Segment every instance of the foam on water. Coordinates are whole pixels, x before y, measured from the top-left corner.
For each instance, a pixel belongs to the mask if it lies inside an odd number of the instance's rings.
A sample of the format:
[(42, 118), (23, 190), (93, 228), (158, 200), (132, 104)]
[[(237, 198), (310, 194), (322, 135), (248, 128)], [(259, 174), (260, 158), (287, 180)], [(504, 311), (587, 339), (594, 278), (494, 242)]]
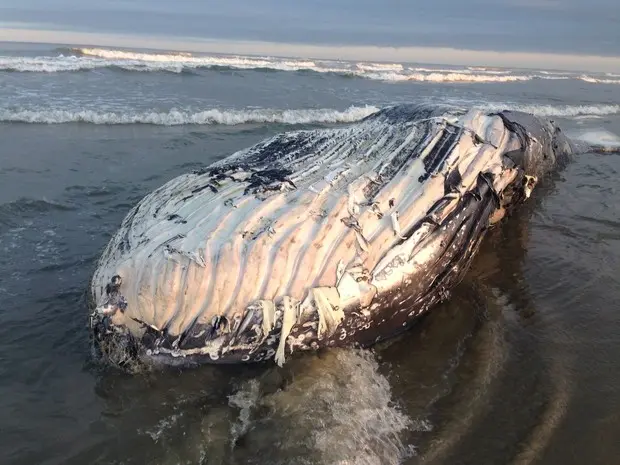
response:
[(604, 79), (591, 77), (591, 76), (584, 75), (579, 77), (581, 80), (589, 83), (600, 84), (620, 84), (620, 79)]
[(576, 133), (572, 137), (576, 140), (586, 143), (600, 151), (615, 152), (620, 149), (620, 136), (617, 135), (607, 130), (601, 129), (591, 129)]
[(525, 104), (507, 103), (505, 104), (482, 104), (480, 107), (490, 111), (499, 111), (509, 109), (531, 113), (543, 117), (550, 117), (550, 116), (571, 118), (588, 116), (589, 117), (620, 114), (620, 105), (610, 105), (606, 104), (592, 105), (563, 105), (557, 106), (553, 105), (531, 104)]
[[(109, 111), (86, 108), (69, 109), (59, 108), (0, 108), (0, 122), (13, 122), (47, 124), (76, 123), (83, 123), (113, 125), (132, 124), (146, 124), (172, 126), (179, 125), (212, 125), (269, 124), (328, 124), (356, 122), (378, 111), (378, 106), (366, 105), (364, 106), (352, 106), (344, 110), (323, 108), (315, 109), (262, 109), (258, 108), (238, 109), (209, 109), (196, 111), (188, 109), (171, 109), (166, 111), (129, 109)], [(593, 119), (603, 116), (620, 114), (620, 105), (601, 104), (597, 105), (558, 105), (502, 103), (481, 103), (458, 101), (455, 105), (476, 106), (488, 111), (499, 111), (507, 109), (522, 111), (545, 117), (560, 117), (576, 119)]]
[(403, 71), (403, 65), (395, 63), (395, 64), (366, 63), (357, 63), (356, 66), (359, 69), (363, 71)]
[(0, 109), (0, 121), (12, 122), (54, 124), (79, 122), (84, 123), (116, 125), (121, 124), (146, 124), (172, 126), (177, 125), (234, 125), (256, 123), (299, 124), (338, 123), (356, 122), (378, 111), (378, 107), (368, 106), (352, 106), (345, 110), (341, 111), (333, 109), (298, 109), (288, 110), (266, 109), (244, 109), (238, 110), (212, 109), (200, 111), (179, 110), (173, 109), (164, 112), (155, 110), (145, 111), (100, 111), (88, 109), (78, 110), (50, 109)]
[(156, 63), (161, 63), (167, 65), (171, 63), (177, 63), (187, 67), (201, 67), (220, 66), (244, 69), (265, 68), (289, 71), (304, 69), (313, 69), (318, 66), (313, 61), (301, 59), (286, 59), (278, 60), (267, 57), (223, 56), (194, 56), (190, 54), (150, 53), (142, 53), (114, 50), (82, 48), (75, 50), (84, 56), (92, 56), (113, 61), (126, 61)]
[(183, 416), (183, 412), (173, 414), (168, 417), (162, 419), (156, 424), (154, 428), (145, 430), (139, 430), (138, 433), (148, 435), (154, 442), (158, 442), (166, 433), (170, 429), (178, 423), (179, 419)]
[(431, 82), (440, 83), (445, 82), (482, 83), (499, 82), (497, 83), (508, 82), (528, 81), (536, 77), (528, 75), (503, 75), (501, 76), (489, 74), (473, 74), (461, 72), (455, 72), (455, 70), (448, 72), (444, 70), (438, 72), (417, 73), (405, 74), (392, 72), (376, 73), (368, 73), (363, 76), (370, 79), (389, 81), (404, 81)]
[[(480, 67), (470, 66), (472, 67), (467, 67), (467, 70), (471, 72), (482, 72), (490, 74), (506, 74), (510, 72), (509, 70), (504, 70), (492, 68)], [(541, 71), (542, 74), (545, 71)]]
[(335, 350), (320, 358), (303, 362), (286, 388), (271, 394), (261, 394), (259, 385), (255, 380), (244, 384), (239, 391), (230, 397), (229, 405), (239, 410), (239, 419), (233, 424), (231, 433), (235, 440), (242, 434), (246, 434), (244, 442), (265, 451), (269, 450), (271, 456), (278, 457), (278, 463), (347, 464), (364, 465), (399, 464), (414, 451), (402, 438), (404, 431), (429, 428), (425, 422), (415, 422), (402, 412), (393, 400), (390, 386), (386, 377), (379, 372), (378, 363), (369, 351)]
[(229, 406), (239, 410), (238, 419), (232, 425), (230, 430), (231, 438), (231, 442), (234, 446), (239, 438), (247, 433), (251, 425), (251, 418), (252, 410), (257, 406), (260, 396), (260, 385), (257, 379), (252, 379), (245, 384), (244, 387), (229, 397)]

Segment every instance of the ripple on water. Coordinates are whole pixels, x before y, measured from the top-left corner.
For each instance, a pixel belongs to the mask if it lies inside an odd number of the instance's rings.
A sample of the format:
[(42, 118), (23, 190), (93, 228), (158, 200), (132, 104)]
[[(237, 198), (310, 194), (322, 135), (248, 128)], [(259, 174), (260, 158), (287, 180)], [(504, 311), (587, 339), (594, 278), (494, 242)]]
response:
[(69, 205), (45, 199), (20, 198), (20, 199), (0, 205), (0, 234), (7, 228), (15, 227), (21, 224), (26, 219), (32, 218), (38, 215), (46, 214), (50, 212), (65, 212), (75, 210), (74, 206)]

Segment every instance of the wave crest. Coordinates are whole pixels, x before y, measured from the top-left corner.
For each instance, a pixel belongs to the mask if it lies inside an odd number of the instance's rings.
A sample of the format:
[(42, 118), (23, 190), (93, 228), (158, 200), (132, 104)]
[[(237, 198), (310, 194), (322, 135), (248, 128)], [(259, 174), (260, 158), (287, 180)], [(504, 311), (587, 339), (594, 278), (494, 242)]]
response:
[(218, 56), (194, 56), (188, 53), (145, 53), (114, 50), (83, 48), (75, 49), (80, 55), (100, 58), (112, 61), (137, 62), (159, 63), (168, 66), (173, 63), (185, 67), (228, 67), (240, 69), (271, 69), (291, 71), (316, 68), (315, 61), (291, 59), (287, 60), (278, 60), (268, 57)]
[(455, 70), (451, 72), (434, 72), (405, 74), (393, 73), (368, 73), (364, 76), (371, 79), (390, 81), (406, 81), (429, 82), (441, 83), (445, 82), (476, 83), (486, 83), (495, 82), (499, 83), (508, 82), (528, 81), (534, 78), (534, 76), (526, 75), (506, 75), (484, 74), (473, 74), (462, 72), (458, 72)]
[(80, 110), (76, 111), (53, 109), (20, 109), (14, 110), (0, 109), (0, 121), (11, 122), (54, 124), (79, 122), (84, 123), (113, 125), (124, 124), (146, 124), (172, 126), (179, 125), (234, 125), (256, 123), (303, 124), (342, 123), (358, 121), (378, 111), (378, 107), (368, 106), (352, 106), (343, 111), (331, 109), (305, 109), (285, 110), (263, 109), (227, 110), (216, 109), (194, 112), (173, 109), (165, 112), (155, 111), (101, 112), (93, 110)]
[(620, 80), (618, 79), (611, 79), (595, 78), (590, 76), (584, 75), (583, 75), (579, 77), (579, 79), (585, 82), (597, 84), (620, 84)]
[(521, 111), (543, 117), (552, 117), (550, 116), (571, 118), (580, 117), (596, 117), (609, 115), (620, 114), (620, 105), (616, 104), (604, 105), (580, 105), (570, 106), (568, 105), (560, 106), (533, 104), (485, 104), (480, 107), (490, 111), (499, 111), (507, 109)]
[(529, 81), (534, 79), (557, 80), (574, 79), (596, 84), (620, 84), (620, 79), (608, 73), (604, 75), (581, 75), (569, 72), (533, 71), (527, 72), (515, 70), (481, 67), (455, 67), (451, 68), (410, 66), (398, 63), (389, 63), (357, 62), (267, 57), (212, 55), (198, 55), (180, 52), (145, 52), (95, 48), (76, 48), (62, 51), (59, 56), (19, 57), (0, 57), (0, 71), (29, 72), (64, 72), (90, 70), (101, 68), (110, 68), (138, 72), (167, 72), (180, 73), (201, 69), (221, 70), (225, 69), (295, 71), (308, 71), (392, 82), (477, 83), (499, 83)]

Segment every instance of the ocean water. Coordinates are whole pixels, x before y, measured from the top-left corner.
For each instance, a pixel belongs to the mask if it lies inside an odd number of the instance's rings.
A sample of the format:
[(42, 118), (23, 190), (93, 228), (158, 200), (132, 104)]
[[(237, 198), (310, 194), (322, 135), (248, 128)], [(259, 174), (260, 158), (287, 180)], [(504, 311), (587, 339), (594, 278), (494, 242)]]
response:
[[(620, 219), (618, 180), (620, 172), (620, 76), (607, 73), (485, 68), (205, 55), (0, 43), (0, 457), (1, 464), (587, 464), (614, 464), (620, 454)], [(352, 123), (387, 105), (405, 102), (436, 102), (468, 107), (521, 109), (557, 120), (567, 134), (597, 147), (575, 157), (569, 166), (537, 187), (532, 200), (488, 236), (471, 270), (450, 301), (436, 308), (407, 334), (367, 351), (332, 350), (290, 358), (284, 366), (207, 366), (190, 370), (165, 370), (131, 376), (93, 364), (88, 338), (85, 293), (97, 257), (124, 216), (140, 198), (173, 177), (219, 159), (281, 131)]]

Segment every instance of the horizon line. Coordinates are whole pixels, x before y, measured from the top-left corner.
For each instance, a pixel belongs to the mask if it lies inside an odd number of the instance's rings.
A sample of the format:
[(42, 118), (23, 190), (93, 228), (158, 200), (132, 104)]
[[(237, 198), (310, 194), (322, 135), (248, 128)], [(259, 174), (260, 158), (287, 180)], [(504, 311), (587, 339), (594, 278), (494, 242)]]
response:
[(200, 53), (212, 53), (242, 55), (268, 55), (276, 57), (355, 61), (370, 61), (469, 66), (492, 66), (496, 67), (572, 71), (620, 72), (620, 57), (589, 55), (578, 55), (544, 52), (524, 52), (462, 49), (446, 47), (439, 47), (351, 45), (324, 45), (238, 40), (240, 41), (190, 37), (169, 37), (111, 33), (99, 33), (42, 29), (10, 28), (0, 28), (0, 42), (19, 43), (127, 48)]

